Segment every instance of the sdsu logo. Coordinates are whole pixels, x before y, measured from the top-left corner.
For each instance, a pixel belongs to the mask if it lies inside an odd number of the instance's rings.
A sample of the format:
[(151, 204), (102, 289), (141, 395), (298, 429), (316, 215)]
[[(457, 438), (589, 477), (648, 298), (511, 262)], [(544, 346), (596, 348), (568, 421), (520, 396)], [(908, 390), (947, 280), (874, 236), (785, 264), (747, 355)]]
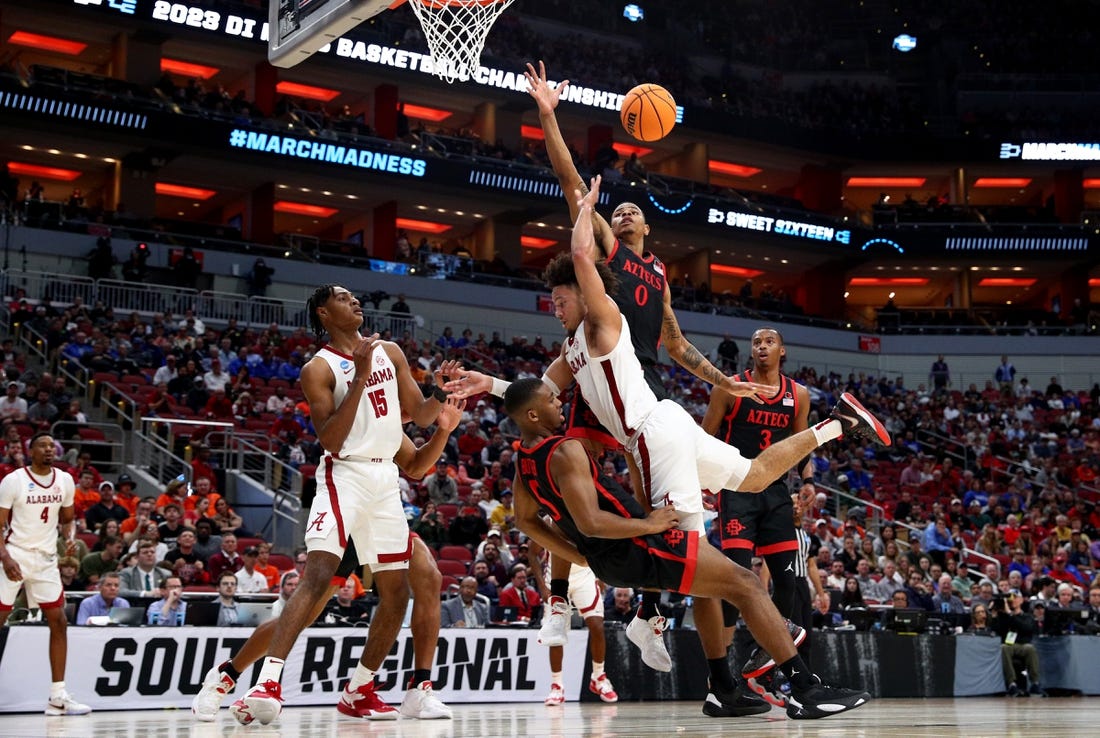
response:
[(724, 530), (728, 537), (738, 537), (743, 532), (745, 528), (738, 519), (733, 519), (725, 523)]
[(663, 534), (668, 545), (673, 548), (678, 547), (684, 538), (684, 531), (674, 528), (667, 531)]

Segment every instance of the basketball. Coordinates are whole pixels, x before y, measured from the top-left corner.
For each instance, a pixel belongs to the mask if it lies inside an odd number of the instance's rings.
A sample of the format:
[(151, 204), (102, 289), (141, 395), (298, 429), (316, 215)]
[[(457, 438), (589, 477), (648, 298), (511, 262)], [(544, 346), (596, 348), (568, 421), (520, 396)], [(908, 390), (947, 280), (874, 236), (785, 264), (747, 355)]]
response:
[(664, 88), (656, 84), (644, 83), (633, 88), (625, 94), (620, 112), (622, 124), (627, 133), (639, 140), (648, 142), (658, 140), (669, 134), (675, 124), (677, 112), (674, 97)]

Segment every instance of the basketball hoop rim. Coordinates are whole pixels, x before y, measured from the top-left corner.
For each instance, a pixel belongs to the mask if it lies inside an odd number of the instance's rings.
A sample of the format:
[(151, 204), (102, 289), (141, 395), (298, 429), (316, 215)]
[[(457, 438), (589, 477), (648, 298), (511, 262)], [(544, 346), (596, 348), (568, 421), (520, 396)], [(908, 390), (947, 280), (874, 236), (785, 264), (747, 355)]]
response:
[(503, 4), (509, 0), (401, 0), (401, 5), (405, 2), (413, 3), (429, 9), (440, 9), (446, 7), (460, 8), (469, 7), (476, 5), (481, 6), (487, 6), (499, 4)]

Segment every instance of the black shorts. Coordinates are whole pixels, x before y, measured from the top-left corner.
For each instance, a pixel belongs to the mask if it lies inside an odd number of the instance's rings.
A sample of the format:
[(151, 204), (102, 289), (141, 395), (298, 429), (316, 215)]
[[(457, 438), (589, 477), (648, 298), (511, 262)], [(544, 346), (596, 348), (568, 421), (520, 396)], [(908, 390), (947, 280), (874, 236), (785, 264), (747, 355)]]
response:
[(580, 392), (579, 387), (575, 387), (573, 393), (565, 435), (571, 438), (588, 438), (603, 445), (609, 450), (617, 450), (622, 447), (618, 442), (599, 421)]
[(775, 482), (760, 494), (752, 494), (722, 489), (719, 498), (719, 513), (720, 535), (723, 551), (738, 549), (747, 549), (759, 556), (798, 549), (793, 517), (793, 509), (789, 490), (785, 482)]
[(686, 531), (672, 529), (664, 533), (623, 540), (602, 550), (598, 554), (588, 557), (589, 565), (601, 581), (611, 586), (641, 588), (656, 588), (687, 594), (693, 585), (701, 537), (697, 531)]

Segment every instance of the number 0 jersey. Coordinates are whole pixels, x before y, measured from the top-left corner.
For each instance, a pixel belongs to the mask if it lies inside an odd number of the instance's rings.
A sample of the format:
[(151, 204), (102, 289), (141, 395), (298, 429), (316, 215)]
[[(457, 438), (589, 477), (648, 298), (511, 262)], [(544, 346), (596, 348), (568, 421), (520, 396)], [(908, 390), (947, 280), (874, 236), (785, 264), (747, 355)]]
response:
[[(341, 460), (392, 460), (400, 448), (403, 437), (396, 367), (380, 343), (371, 354), (371, 369), (351, 429), (339, 451), (326, 449), (326, 454)], [(356, 372), (353, 357), (326, 345), (315, 355), (328, 363), (334, 376), (334, 404), (337, 409), (345, 399)]]
[(617, 240), (605, 261), (619, 279), (619, 289), (614, 299), (631, 328), (634, 351), (642, 365), (646, 380), (658, 399), (666, 399), (668, 395), (656, 370), (663, 318), (663, 302), (666, 283), (666, 272), (663, 263), (654, 255), (648, 252), (640, 256)]

